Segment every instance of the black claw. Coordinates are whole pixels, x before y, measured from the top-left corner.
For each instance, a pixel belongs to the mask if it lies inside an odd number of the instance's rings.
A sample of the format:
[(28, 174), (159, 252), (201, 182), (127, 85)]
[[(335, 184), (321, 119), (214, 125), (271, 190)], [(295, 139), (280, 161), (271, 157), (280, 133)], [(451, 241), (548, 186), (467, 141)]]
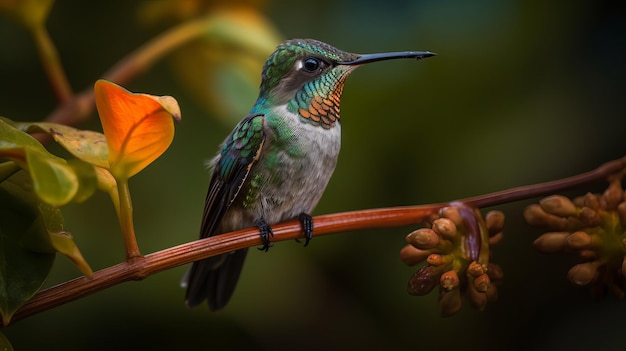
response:
[(263, 218), (260, 218), (256, 223), (256, 224), (259, 229), (261, 238), (263, 242), (263, 246), (257, 249), (267, 252), (272, 245), (271, 244), (270, 240), (270, 236), (274, 237), (274, 234), (271, 227), (267, 224)]
[(312, 238), (313, 228), (313, 219), (311, 215), (305, 213), (301, 213), (298, 217), (302, 226), (303, 231), (305, 238), (305, 242), (304, 246), (306, 247), (311, 239)]

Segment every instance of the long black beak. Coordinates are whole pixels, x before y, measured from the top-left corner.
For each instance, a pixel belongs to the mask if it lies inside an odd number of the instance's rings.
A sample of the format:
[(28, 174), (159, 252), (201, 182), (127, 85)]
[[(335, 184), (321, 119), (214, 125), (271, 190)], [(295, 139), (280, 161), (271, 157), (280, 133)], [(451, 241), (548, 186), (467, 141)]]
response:
[(421, 52), (407, 51), (405, 52), (393, 52), (385, 53), (365, 54), (352, 61), (338, 62), (338, 64), (345, 65), (359, 65), (374, 62), (394, 59), (413, 58), (419, 60), (430, 57), (434, 56), (437, 54), (427, 51)]

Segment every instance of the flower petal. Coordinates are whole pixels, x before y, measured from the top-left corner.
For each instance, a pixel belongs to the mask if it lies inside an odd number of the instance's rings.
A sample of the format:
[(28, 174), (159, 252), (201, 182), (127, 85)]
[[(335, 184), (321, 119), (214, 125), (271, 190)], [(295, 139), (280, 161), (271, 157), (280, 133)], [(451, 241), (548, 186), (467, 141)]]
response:
[(116, 178), (125, 179), (132, 177), (161, 155), (169, 146), (173, 140), (174, 132), (173, 118), (180, 120), (180, 109), (175, 99), (171, 97), (157, 97), (144, 94), (134, 94), (115, 84), (104, 80), (98, 80), (95, 85), (94, 89), (97, 107), (108, 146), (110, 171)]

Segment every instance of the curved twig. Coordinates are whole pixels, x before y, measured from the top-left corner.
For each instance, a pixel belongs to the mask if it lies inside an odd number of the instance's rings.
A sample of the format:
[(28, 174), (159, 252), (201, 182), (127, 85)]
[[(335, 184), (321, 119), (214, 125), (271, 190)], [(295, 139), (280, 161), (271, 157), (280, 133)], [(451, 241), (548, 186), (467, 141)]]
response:
[[(176, 48), (202, 35), (206, 29), (206, 19), (202, 19), (186, 22), (167, 31), (148, 42), (123, 58), (110, 69), (102, 75), (102, 78), (118, 84), (123, 85), (148, 69), (155, 63)], [(95, 106), (94, 101), (93, 88), (88, 88), (59, 106), (51, 114), (47, 116), (46, 121), (68, 125), (76, 125), (89, 117)]]
[[(94, 273), (92, 279), (81, 277), (41, 291), (15, 313), (12, 322), (66, 303), (130, 280), (140, 280), (153, 274), (212, 256), (248, 247), (259, 246), (262, 242), (257, 229), (251, 228), (195, 241), (170, 248), (109, 267)], [(437, 204), (376, 209), (348, 212), (318, 216), (314, 218), (315, 227), (314, 236), (371, 228), (395, 227), (420, 223), (447, 204)], [(521, 187), (459, 200), (475, 207), (487, 207), (551, 194), (578, 186), (605, 180), (612, 175), (626, 169), (626, 156), (619, 159), (608, 162), (593, 170), (579, 175), (554, 181)], [(300, 225), (296, 219), (273, 226), (273, 242), (296, 239), (302, 236)]]

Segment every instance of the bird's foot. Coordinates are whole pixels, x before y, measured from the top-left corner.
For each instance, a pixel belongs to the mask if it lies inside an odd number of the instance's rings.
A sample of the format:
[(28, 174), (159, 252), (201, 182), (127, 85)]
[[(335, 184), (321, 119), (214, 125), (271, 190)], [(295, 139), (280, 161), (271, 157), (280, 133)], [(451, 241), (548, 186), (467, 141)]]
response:
[(303, 212), (298, 217), (300, 222), (302, 226), (302, 228), (305, 238), (305, 242), (304, 246), (306, 247), (311, 239), (312, 238), (313, 228), (313, 220), (312, 216)]
[(272, 245), (271, 244), (270, 240), (270, 236), (274, 237), (274, 234), (271, 227), (267, 224), (263, 218), (261, 218), (256, 222), (256, 226), (259, 228), (261, 239), (263, 243), (263, 245), (259, 250), (267, 252)]

